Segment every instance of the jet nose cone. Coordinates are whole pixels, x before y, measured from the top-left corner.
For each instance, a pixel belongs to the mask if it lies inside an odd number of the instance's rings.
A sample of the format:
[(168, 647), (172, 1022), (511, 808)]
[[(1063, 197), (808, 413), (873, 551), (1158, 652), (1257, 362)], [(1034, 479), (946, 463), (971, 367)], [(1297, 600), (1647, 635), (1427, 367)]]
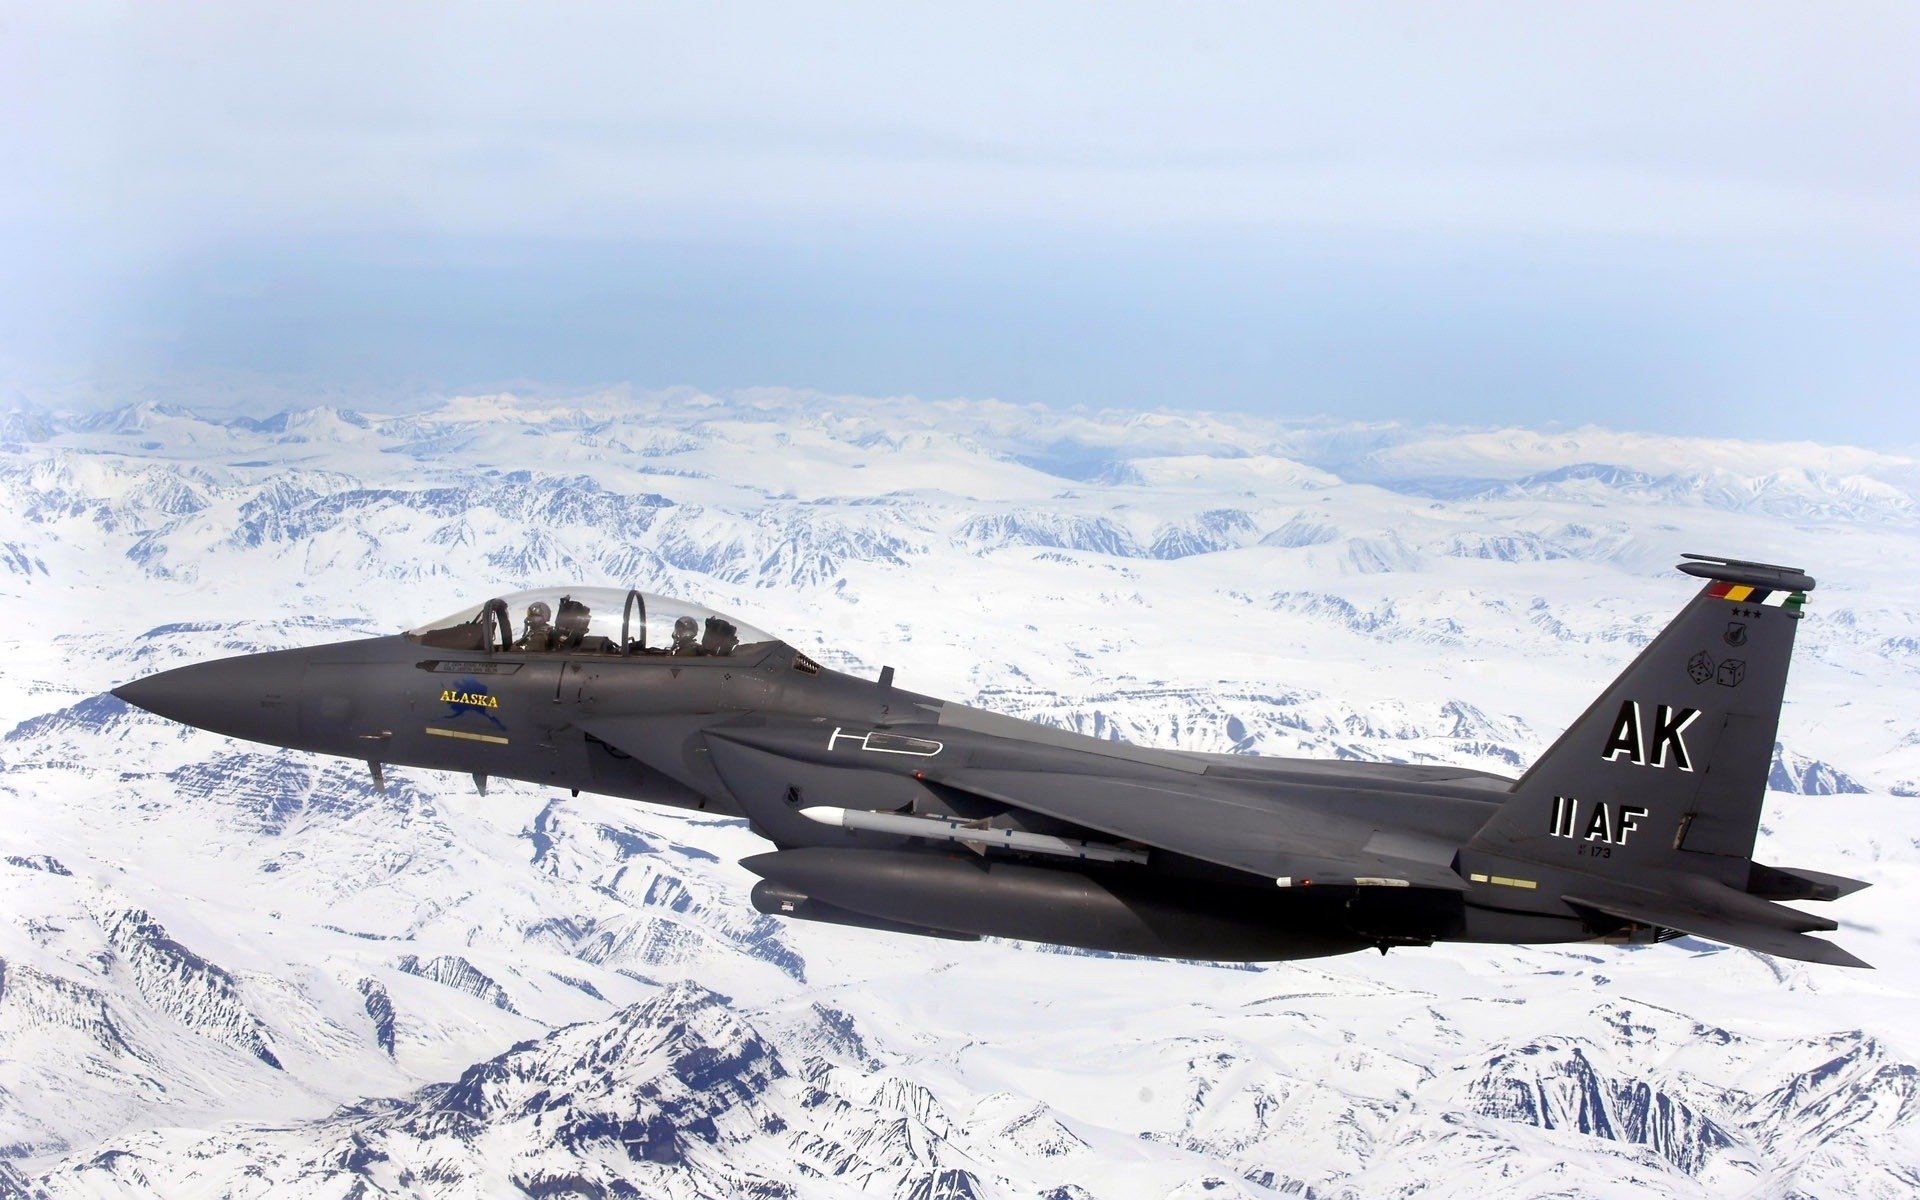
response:
[(170, 684), (169, 677), (177, 672), (170, 671), (134, 680), (113, 689), (111, 694), (126, 703), (169, 719), (180, 719), (169, 709), (169, 701), (179, 689)]
[(210, 721), (223, 709), (223, 692), (228, 690), (232, 681), (225, 660), (177, 668), (132, 681), (113, 690), (113, 694), (125, 702), (167, 719), (194, 726), (211, 727)]
[(111, 693), (125, 702), (172, 721), (240, 738), (280, 745), (287, 745), (293, 737), (293, 711), (280, 690), (287, 681), (286, 664), (271, 662), (275, 655), (248, 655), (177, 668), (123, 684)]

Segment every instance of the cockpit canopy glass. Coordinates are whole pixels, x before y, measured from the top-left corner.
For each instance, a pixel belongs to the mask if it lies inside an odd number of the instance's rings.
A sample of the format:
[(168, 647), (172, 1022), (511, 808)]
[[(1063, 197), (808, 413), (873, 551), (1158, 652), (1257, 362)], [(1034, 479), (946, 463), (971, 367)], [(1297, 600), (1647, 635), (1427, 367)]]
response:
[(564, 652), (582, 654), (712, 656), (731, 656), (745, 646), (777, 640), (767, 633), (695, 603), (655, 594), (598, 587), (538, 588), (504, 595), (408, 631), (408, 636), (430, 647), (471, 651)]

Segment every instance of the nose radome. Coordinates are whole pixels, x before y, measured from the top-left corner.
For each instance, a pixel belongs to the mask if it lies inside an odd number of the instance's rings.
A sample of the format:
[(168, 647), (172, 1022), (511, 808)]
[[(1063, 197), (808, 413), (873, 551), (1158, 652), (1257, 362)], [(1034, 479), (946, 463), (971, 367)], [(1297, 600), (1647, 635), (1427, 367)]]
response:
[(112, 694), (125, 702), (167, 719), (195, 725), (201, 724), (203, 683), (208, 663), (169, 670), (131, 681), (113, 690)]
[(160, 693), (166, 689), (157, 685), (162, 676), (149, 676), (141, 679), (136, 679), (111, 690), (111, 694), (126, 703), (150, 712), (159, 713)]
[(287, 685), (287, 663), (274, 661), (276, 654), (240, 656), (177, 668), (132, 681), (112, 691), (117, 698), (164, 718), (233, 737), (286, 746), (293, 737), (294, 710), (292, 690)]

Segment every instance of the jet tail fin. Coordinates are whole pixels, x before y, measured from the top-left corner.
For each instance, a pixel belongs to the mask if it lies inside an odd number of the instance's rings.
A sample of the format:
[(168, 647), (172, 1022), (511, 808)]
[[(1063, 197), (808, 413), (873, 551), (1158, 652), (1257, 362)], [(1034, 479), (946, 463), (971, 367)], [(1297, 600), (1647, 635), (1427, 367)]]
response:
[(1706, 580), (1706, 585), (1511, 789), (1509, 798), (1471, 841), (1463, 858), (1486, 878), (1516, 862), (1542, 881), (1536, 903), (1563, 915), (1569, 907), (1602, 935), (1623, 925), (1686, 933), (1787, 958), (1845, 966), (1868, 966), (1848, 952), (1808, 933), (1836, 929), (1837, 923), (1772, 901), (1837, 899), (1865, 885), (1859, 881), (1811, 870), (1769, 867), (1752, 861), (1795, 633), (1813, 579), (1795, 568), (1688, 554), (1679, 571)]
[(1511, 798), (1474, 839), (1472, 849), (1607, 876), (1630, 876), (1640, 868), (1664, 868), (1704, 874), (1735, 888), (1746, 889), (1796, 629), (1814, 580), (1795, 568), (1688, 554), (1678, 570), (1706, 580), (1705, 586), (1512, 788)]

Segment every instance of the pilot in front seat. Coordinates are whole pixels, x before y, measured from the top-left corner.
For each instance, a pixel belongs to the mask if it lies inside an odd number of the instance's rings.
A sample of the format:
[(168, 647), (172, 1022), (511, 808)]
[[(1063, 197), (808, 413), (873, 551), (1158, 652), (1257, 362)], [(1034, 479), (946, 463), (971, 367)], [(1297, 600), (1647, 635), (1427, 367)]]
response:
[(700, 644), (698, 624), (692, 616), (681, 616), (675, 622), (670, 653), (675, 656), (700, 656), (708, 653)]
[(546, 652), (555, 648), (555, 634), (551, 624), (551, 609), (544, 601), (535, 601), (528, 605), (522, 637), (511, 647), (516, 650)]

